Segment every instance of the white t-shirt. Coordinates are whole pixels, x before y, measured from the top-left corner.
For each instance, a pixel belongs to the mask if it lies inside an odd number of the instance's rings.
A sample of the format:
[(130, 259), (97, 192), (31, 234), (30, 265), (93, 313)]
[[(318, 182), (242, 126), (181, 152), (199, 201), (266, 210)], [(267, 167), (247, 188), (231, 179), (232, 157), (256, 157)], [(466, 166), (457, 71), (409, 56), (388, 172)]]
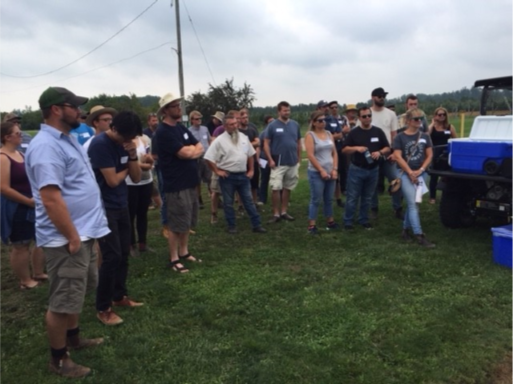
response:
[(380, 111), (376, 111), (371, 108), (372, 112), (372, 125), (382, 129), (385, 134), (390, 145), (392, 145), (391, 132), (399, 130), (397, 117), (395, 113), (387, 108), (384, 108)]
[(216, 164), (219, 169), (234, 173), (247, 172), (247, 159), (255, 154), (255, 151), (248, 138), (245, 134), (238, 133), (238, 142), (236, 146), (233, 142), (230, 135), (228, 132), (224, 132), (213, 141), (203, 158)]

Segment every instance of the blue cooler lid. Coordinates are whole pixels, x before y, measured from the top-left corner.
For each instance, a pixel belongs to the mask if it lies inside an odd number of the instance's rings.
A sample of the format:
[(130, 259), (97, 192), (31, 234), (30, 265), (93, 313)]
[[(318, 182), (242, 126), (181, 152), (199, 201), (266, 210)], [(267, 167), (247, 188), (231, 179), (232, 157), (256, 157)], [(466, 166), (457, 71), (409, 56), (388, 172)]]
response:
[(507, 238), (511, 239), (513, 238), (512, 229), (513, 224), (509, 224), (504, 226), (491, 228), (492, 232), (494, 236)]

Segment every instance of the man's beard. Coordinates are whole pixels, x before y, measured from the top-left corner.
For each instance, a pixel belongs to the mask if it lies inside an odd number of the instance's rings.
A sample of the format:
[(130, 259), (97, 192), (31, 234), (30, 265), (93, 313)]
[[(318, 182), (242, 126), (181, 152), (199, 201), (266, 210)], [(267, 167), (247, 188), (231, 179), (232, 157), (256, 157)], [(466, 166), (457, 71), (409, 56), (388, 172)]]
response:
[(374, 100), (375, 105), (379, 107), (383, 107), (385, 104), (385, 103), (384, 99), (380, 99), (382, 100)]
[(231, 138), (233, 144), (237, 145), (238, 143), (239, 137), (239, 133), (237, 129), (232, 133), (230, 134)]

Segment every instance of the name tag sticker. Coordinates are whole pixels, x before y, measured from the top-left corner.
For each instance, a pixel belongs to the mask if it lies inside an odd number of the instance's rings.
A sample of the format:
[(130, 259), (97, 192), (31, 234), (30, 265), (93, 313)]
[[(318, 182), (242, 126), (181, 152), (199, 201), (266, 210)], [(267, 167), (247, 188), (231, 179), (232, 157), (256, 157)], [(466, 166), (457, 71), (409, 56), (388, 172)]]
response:
[(28, 145), (30, 144), (26, 143), (22, 143), (21, 146), (23, 148), (28, 148)]
[(451, 131), (450, 130), (446, 130), (444, 133), (447, 135), (450, 135), (451, 133)]
[(122, 156), (120, 160), (121, 164), (126, 164), (128, 160), (128, 156)]
[(277, 127), (276, 132), (283, 132), (283, 128), (278, 128)]
[(330, 123), (331, 127), (335, 127), (338, 125), (335, 123)]
[(87, 138), (89, 138), (91, 135), (87, 132), (85, 133), (84, 134), (83, 132), (82, 137)]
[(420, 138), (422, 139), (419, 139), (419, 143), (423, 143), (426, 144), (426, 140), (424, 138)]
[(377, 137), (372, 137), (371, 140), (371, 142), (379, 142), (379, 138)]
[(185, 140), (188, 140), (189, 136), (187, 133), (183, 133), (185, 134), (183, 136)]

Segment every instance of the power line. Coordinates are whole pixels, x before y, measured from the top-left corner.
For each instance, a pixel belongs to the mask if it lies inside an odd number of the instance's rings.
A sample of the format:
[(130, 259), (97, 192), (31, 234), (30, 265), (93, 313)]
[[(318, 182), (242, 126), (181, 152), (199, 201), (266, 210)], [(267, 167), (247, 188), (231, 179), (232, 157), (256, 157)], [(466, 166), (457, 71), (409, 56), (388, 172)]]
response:
[(139, 18), (158, 2), (158, 0), (155, 1), (121, 29), (102, 43), (90, 51), (80, 57), (69, 63), (63, 66), (48, 72), (43, 73), (41, 74), (25, 76), (7, 74), (0, 71), (0, 75), (8, 77), (17, 78), (32, 78), (39, 77), (51, 74), (61, 70), (70, 66), (81, 60), (92, 53), (96, 51), (122, 32)]
[[(59, 82), (61, 82), (93, 72), (122, 62), (127, 61), (146, 53), (157, 49), (167, 45), (172, 44), (172, 42), (167, 42), (157, 46), (140, 52), (132, 56), (98, 67), (79, 74), (64, 78), (53, 81), (52, 84)], [(47, 83), (17, 90), (2, 92), (0, 94), (11, 94), (26, 91), (32, 89), (52, 85)]]
[(188, 10), (187, 6), (184, 0), (183, 3), (185, 7), (188, 17), (197, 40), (208, 69), (212, 78), (214, 85), (215, 86), (216, 86), (216, 82), (212, 72), (210, 66), (198, 35), (191, 17)]

